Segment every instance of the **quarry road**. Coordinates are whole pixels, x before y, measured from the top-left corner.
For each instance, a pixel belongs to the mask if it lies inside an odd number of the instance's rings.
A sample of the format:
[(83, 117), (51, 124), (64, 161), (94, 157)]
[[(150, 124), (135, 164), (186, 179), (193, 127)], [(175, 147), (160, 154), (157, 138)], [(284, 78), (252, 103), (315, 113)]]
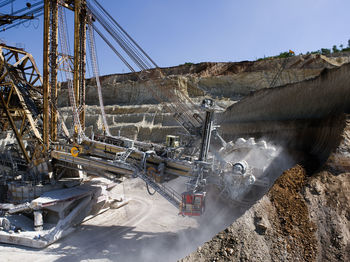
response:
[[(22, 247), (0, 244), (0, 261), (28, 261), (32, 260), (39, 261), (175, 261), (194, 251), (199, 244), (193, 240), (197, 233), (199, 222), (193, 218), (178, 216), (178, 210), (157, 194), (153, 196), (148, 195), (144, 182), (138, 179), (131, 179), (119, 185), (113, 189), (112, 194), (119, 198), (123, 195), (129, 203), (118, 209), (111, 209), (100, 215), (83, 223), (76, 231), (45, 249), (38, 250)], [(215, 230), (204, 240), (208, 240), (219, 230)]]
[[(135, 228), (146, 219), (148, 218), (151, 212), (151, 204), (149, 200), (144, 198), (144, 199), (134, 196), (133, 199), (129, 200), (128, 206), (123, 206), (124, 210), (120, 209), (121, 214), (113, 214), (116, 212), (107, 212), (103, 215), (99, 216), (92, 220), (86, 222), (76, 233), (71, 239), (68, 236), (66, 244), (71, 245), (78, 241), (84, 246), (82, 251), (87, 252), (98, 249), (105, 249), (106, 240), (109, 243), (108, 236), (112, 236), (116, 239), (122, 239), (126, 235), (135, 235), (129, 232), (131, 228)], [(99, 226), (98, 230), (92, 227)], [(116, 225), (116, 221), (120, 221), (120, 223)]]
[[(205, 242), (230, 225), (248, 209), (250, 208), (250, 204), (235, 206), (230, 205), (226, 202), (218, 200), (218, 194), (213, 194), (215, 190), (207, 193), (206, 210), (203, 216), (195, 218), (178, 216), (178, 210), (158, 194), (151, 196), (147, 193), (145, 184), (141, 179), (129, 179), (118, 185), (111, 191), (113, 198), (118, 199), (123, 198), (128, 204), (118, 209), (111, 209), (85, 222), (77, 227), (76, 231), (48, 247), (42, 250), (38, 250), (22, 247), (0, 244), (0, 261), (28, 261), (32, 259), (36, 261), (57, 261), (61, 262), (80, 261), (176, 261), (186, 256), (194, 251)], [(178, 178), (166, 184), (181, 193), (186, 190), (185, 184), (187, 180), (183, 178)], [(263, 194), (266, 189), (259, 193)]]

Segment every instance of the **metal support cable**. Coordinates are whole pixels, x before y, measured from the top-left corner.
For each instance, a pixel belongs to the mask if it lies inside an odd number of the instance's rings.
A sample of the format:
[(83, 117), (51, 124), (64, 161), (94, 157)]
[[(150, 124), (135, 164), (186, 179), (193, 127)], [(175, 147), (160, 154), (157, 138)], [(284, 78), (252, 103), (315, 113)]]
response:
[(288, 57), (286, 58), (285, 58), (281, 66), (278, 70), (271, 82), (269, 86), (270, 88), (275, 87), (276, 84), (281, 75), (285, 68), (289, 60), (289, 57)]
[(100, 9), (104, 11), (104, 12), (120, 29), (132, 42), (149, 60), (154, 66), (158, 68), (158, 66), (149, 56), (137, 43), (123, 28), (102, 6), (97, 2), (99, 1), (93, 0)]
[[(91, 6), (91, 4), (90, 3), (89, 7), (94, 15), (95, 15), (98, 20), (104, 27), (105, 29), (108, 26), (109, 29), (111, 26), (106, 24), (102, 24), (103, 21), (102, 17), (104, 17), (103, 15), (101, 18), (101, 15), (95, 8)], [(105, 16), (110, 18), (110, 20), (113, 20), (115, 24), (118, 24), (120, 28), (120, 26), (107, 12), (107, 11), (102, 8), (105, 14)], [(176, 97), (176, 94), (170, 94), (170, 93), (165, 96), (171, 101), (169, 98), (173, 96)], [(144, 67), (142, 67), (141, 70), (144, 70)], [(111, 31), (108, 32), (111, 34)], [(123, 31), (126, 33), (124, 29)], [(99, 5), (98, 5), (98, 6), (102, 7)], [(187, 100), (189, 99), (184, 99)], [(96, 28), (95, 26), (94, 28)], [(101, 33), (100, 35), (102, 35)]]
[(62, 64), (65, 70), (64, 70), (68, 87), (69, 98), (70, 100), (70, 104), (72, 108), (73, 114), (74, 125), (77, 129), (77, 133), (83, 138), (85, 138), (85, 135), (82, 130), (79, 117), (74, 93), (73, 82), (72, 71), (71, 73), (70, 66), (68, 60), (68, 55), (70, 52), (67, 38), (68, 38), (65, 25), (66, 25), (66, 21), (63, 8), (60, 4), (58, 10), (59, 36), (61, 49), (63, 54), (65, 54), (67, 57), (63, 62)]
[(109, 23), (105, 20), (104, 16), (99, 13), (95, 8), (88, 4), (88, 7), (96, 19), (102, 26), (118, 44), (124, 51), (133, 61), (141, 70), (144, 70), (149, 69), (142, 59), (131, 49), (130, 45), (127, 44)]
[(135, 70), (127, 61), (114, 47), (111, 43), (102, 33), (95, 25), (92, 25), (93, 28), (105, 42), (112, 50), (122, 61), (132, 72), (136, 72)]
[[(118, 44), (126, 54), (141, 71), (150, 69), (152, 63), (157, 66), (154, 62), (137, 44), (101, 5), (94, 0), (92, 0), (95, 4), (95, 6), (88, 2), (87, 5), (90, 11), (96, 20)], [(176, 115), (175, 119), (187, 130), (194, 130), (201, 126), (201, 122), (193, 115), (196, 113), (195, 106), (189, 97), (172, 86), (161, 87), (157, 92), (153, 87), (149, 86), (148, 87), (154, 98), (160, 102), (166, 99), (170, 102), (164, 105), (168, 110)], [(118, 52), (96, 26), (94, 24), (93, 26), (95, 30), (112, 49), (117, 55), (131, 71), (135, 71), (122, 55)], [(161, 77), (162, 74), (159, 70)]]
[(109, 135), (110, 136), (109, 128), (107, 123), (106, 116), (104, 108), (102, 93), (100, 81), (99, 77), (98, 62), (96, 54), (95, 40), (94, 36), (94, 32), (92, 27), (90, 23), (88, 26), (88, 35), (87, 33), (90, 52), (91, 62), (94, 76), (96, 80), (96, 82), (101, 112), (103, 121), (104, 128), (108, 136)]
[(6, 0), (0, 3), (0, 8), (5, 6), (9, 4), (14, 2), (16, 0)]
[[(184, 120), (178, 122), (183, 126), (183, 122), (192, 123), (190, 124), (194, 127), (198, 126), (193, 123), (194, 120), (192, 115), (189, 113), (193, 111), (194, 110), (187, 106), (185, 102), (181, 102), (181, 101), (180, 97), (173, 92), (165, 89), (163, 90), (164, 89), (160, 90), (162, 95), (170, 101), (168, 102), (174, 103), (172, 104), (165, 104), (165, 106), (169, 111), (174, 113), (177, 112), (181, 112), (182, 117)], [(155, 97), (160, 102), (164, 100), (164, 98), (161, 98), (153, 88), (149, 87), (149, 89), (152, 93), (153, 97)]]
[(27, 11), (26, 13), (23, 14), (26, 15), (27, 15), (31, 13), (31, 12), (35, 12), (34, 11), (30, 9), (33, 8), (39, 5), (42, 5), (40, 8), (43, 9), (43, 8), (42, 1), (39, 1), (39, 2), (32, 4), (30, 8), (28, 7), (23, 8), (12, 13), (14, 14), (11, 15), (15, 15), (27, 10), (29, 10), (31, 11)]
[(103, 23), (107, 25), (112, 29), (114, 36), (111, 37), (118, 37), (121, 42), (128, 48), (128, 51), (135, 55), (139, 61), (139, 62), (145, 66), (145, 69), (148, 69), (152, 67), (146, 57), (144, 57), (136, 46), (132, 44), (132, 43), (128, 37), (121, 31), (119, 27), (117, 27), (113, 21), (115, 21), (116, 20), (111, 20), (110, 16), (106, 11), (106, 10), (100, 8), (101, 13), (102, 11), (102, 16), (100, 13), (97, 9), (90, 4), (88, 4), (88, 5), (95, 14), (100, 16), (101, 20), (103, 20)]
[[(37, 18), (43, 15), (44, 14), (43, 10), (43, 6), (41, 7), (40, 7), (32, 11), (32, 13), (35, 19), (36, 18)], [(2, 31), (8, 30), (24, 23), (28, 21), (26, 20), (22, 20), (15, 24), (12, 24), (8, 26), (3, 28)]]
[(103, 19), (107, 18), (106, 23), (112, 28), (116, 34), (125, 44), (145, 66), (146, 69), (148, 69), (152, 68), (151, 62), (143, 55), (139, 48), (136, 47), (130, 39), (114, 22), (115, 20), (110, 18), (112, 17), (104, 10), (103, 15)]
[(139, 58), (125, 45), (119, 37), (118, 35), (113, 34), (112, 30), (114, 30), (105, 24), (101, 24), (104, 28), (112, 37), (118, 44), (137, 66), (140, 70), (146, 70), (147, 68)]
[(87, 4), (88, 8), (92, 15), (107, 32), (118, 44), (124, 51), (124, 52), (128, 54), (129, 57), (133, 57), (133, 55), (125, 44), (122, 39), (120, 39), (117, 35), (115, 31), (109, 23), (103, 18), (103, 14), (102, 14), (98, 11), (92, 6), (88, 3)]

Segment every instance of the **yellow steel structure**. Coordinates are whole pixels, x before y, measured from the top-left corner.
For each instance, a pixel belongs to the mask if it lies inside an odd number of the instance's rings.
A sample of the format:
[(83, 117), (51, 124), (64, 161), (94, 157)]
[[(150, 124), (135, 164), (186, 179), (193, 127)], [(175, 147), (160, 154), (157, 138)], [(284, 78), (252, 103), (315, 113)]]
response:
[(43, 138), (46, 148), (48, 148), (50, 143), (50, 137), (52, 141), (57, 141), (57, 120), (58, 120), (56, 108), (57, 102), (57, 58), (58, 54), (57, 50), (58, 42), (58, 0), (44, 0), (44, 43), (43, 47), (44, 51), (43, 60)]
[[(74, 75), (73, 82), (74, 92), (76, 104), (79, 114), (80, 122), (83, 130), (85, 125), (85, 85), (86, 43), (86, 22), (87, 18), (86, 4), (86, 0), (44, 0), (44, 36), (43, 77), (43, 138), (45, 146), (48, 148), (51, 141), (57, 141), (57, 113), (56, 109), (57, 105), (57, 71), (59, 66), (59, 62), (57, 49), (58, 43), (58, 4), (70, 10), (74, 11), (74, 56), (73, 63), (74, 67), (73, 71)], [(68, 56), (70, 54), (62, 54)]]
[[(97, 141), (84, 141), (81, 145), (71, 146), (66, 146), (63, 148), (56, 148), (55, 154), (50, 154), (54, 159), (65, 161), (66, 159), (66, 155), (70, 155), (71, 157), (75, 157), (79, 156), (79, 159), (76, 159), (74, 162), (80, 165), (84, 165), (81, 159), (87, 158), (90, 156), (101, 157), (101, 161), (113, 161), (117, 154), (125, 152), (126, 148), (122, 147)], [(195, 175), (193, 172), (193, 165), (185, 161), (179, 161), (167, 158), (165, 162), (166, 164), (164, 167), (164, 174), (169, 175), (189, 177), (193, 177)], [(157, 168), (161, 163), (164, 163), (164, 158), (161, 157), (154, 154), (155, 155), (150, 155), (145, 159), (145, 163), (147, 167), (153, 167)], [(144, 160), (145, 153), (137, 150), (131, 152), (128, 158), (127, 162), (133, 163), (135, 164), (140, 163)], [(103, 167), (100, 167), (100, 170), (103, 170)], [(121, 171), (120, 174), (124, 174)]]
[(14, 121), (11, 115), (10, 111), (4, 98), (2, 93), (0, 93), (0, 101), (2, 105), (3, 109), (3, 110), (8, 118), (9, 121), (12, 129), (13, 129), (14, 133), (15, 133), (16, 139), (24, 156), (24, 157), (28, 164), (30, 161), (30, 159), (28, 154), (26, 150), (22, 138), (21, 140), (21, 135), (19, 131), (18, 131)]
[(87, 19), (86, 4), (85, 0), (75, 0), (74, 3), (74, 77), (73, 84), (75, 96), (76, 106), (78, 110), (82, 130), (84, 130), (85, 124), (85, 72), (86, 50), (86, 25)]
[[(34, 152), (39, 151), (35, 148), (43, 147), (43, 141), (41, 136), (42, 132), (41, 120), (42, 108), (42, 95), (43, 91), (41, 86), (42, 80), (34, 60), (30, 54), (20, 49), (0, 44), (0, 131), (5, 131), (10, 127), (13, 131), (24, 158), (28, 163), (35, 159), (42, 157), (34, 154)], [(31, 141), (31, 147), (25, 147), (24, 141)], [(41, 150), (39, 150), (41, 155)]]
[[(28, 164), (34, 160), (48, 157), (47, 152), (49, 150), (51, 143), (57, 140), (58, 113), (56, 109), (57, 105), (57, 71), (59, 66), (58, 51), (58, 10), (59, 4), (74, 12), (75, 19), (74, 56), (73, 62), (74, 66), (74, 77), (73, 81), (77, 106), (82, 127), (84, 130), (85, 104), (85, 77), (86, 21), (87, 13), (85, 0), (44, 0), (43, 69), (43, 78), (40, 74), (31, 55), (21, 49), (0, 44), (0, 129), (3, 131), (11, 127), (16, 137), (20, 150)], [(62, 54), (68, 57), (70, 54)]]
[(50, 90), (49, 75), (49, 58), (50, 36), (50, 6), (51, 0), (44, 0), (44, 33), (43, 40), (44, 38), (43, 51), (43, 140), (44, 144), (48, 149), (49, 145), (49, 94)]
[(56, 108), (57, 106), (57, 97), (58, 93), (57, 84), (57, 78), (58, 56), (58, 49), (57, 51), (58, 43), (58, 0), (51, 0), (51, 38), (50, 45), (51, 43), (50, 58), (50, 73), (51, 101), (51, 108), (50, 106), (51, 114), (51, 125), (50, 130), (52, 142), (57, 140), (57, 131), (58, 117)]

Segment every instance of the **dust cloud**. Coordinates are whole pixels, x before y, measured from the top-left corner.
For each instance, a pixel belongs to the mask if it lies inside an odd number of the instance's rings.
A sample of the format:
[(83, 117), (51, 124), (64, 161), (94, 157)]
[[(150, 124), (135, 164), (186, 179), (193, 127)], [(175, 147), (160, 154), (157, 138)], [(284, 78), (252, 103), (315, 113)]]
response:
[[(257, 143), (249, 141), (251, 144), (248, 151), (242, 151), (240, 155), (235, 154), (226, 156), (226, 158), (231, 158), (231, 161), (245, 160), (253, 167), (264, 171), (257, 175), (257, 180), (263, 180), (266, 182), (257, 186), (252, 186), (247, 194), (242, 197), (242, 201), (234, 202), (217, 197), (219, 192), (215, 186), (209, 188), (208, 197), (206, 201), (206, 210), (203, 216), (195, 218), (191, 218), (178, 216), (177, 219), (172, 221), (173, 214), (158, 212), (153, 223), (158, 224), (163, 222), (167, 223), (171, 222), (168, 226), (172, 228), (172, 231), (166, 231), (159, 234), (151, 234), (146, 237), (141, 245), (134, 245), (133, 251), (129, 253), (122, 252), (117, 256), (115, 261), (176, 261), (186, 256), (197, 249), (197, 248), (230, 225), (264, 195), (282, 172), (295, 164), (294, 160), (282, 147), (268, 143), (259, 141)], [(168, 184), (179, 192), (185, 188), (184, 184), (186, 180), (183, 178), (178, 178)], [(152, 203), (157, 210), (157, 202)], [(129, 245), (125, 248), (131, 249)], [(262, 152), (263, 149), (268, 152)]]
[[(253, 205), (255, 201), (263, 196), (277, 177), (286, 169), (293, 164), (293, 159), (281, 148), (276, 149), (273, 159), (264, 158), (260, 160), (261, 147), (251, 147), (249, 151), (245, 151), (240, 157), (257, 168), (263, 167), (264, 171), (258, 179), (268, 178), (269, 184), (264, 186), (253, 186), (249, 192), (242, 198), (242, 202), (234, 202), (217, 197), (221, 191), (214, 186), (208, 188), (208, 197), (206, 203), (206, 211), (202, 217), (183, 217), (178, 215), (178, 210), (157, 194), (150, 196), (147, 192), (144, 182), (137, 178), (127, 180), (115, 188), (112, 192), (118, 198), (123, 195), (129, 204), (118, 209), (113, 209), (82, 224), (74, 233), (43, 250), (35, 250), (18, 247), (0, 247), (0, 253), (6, 257), (12, 257), (16, 261), (34, 252), (36, 259), (51, 257), (55, 261), (147, 261), (176, 261), (186, 256), (231, 224)], [(184, 184), (186, 180), (182, 177), (169, 182), (169, 186), (182, 193), (185, 188)], [(230, 157), (229, 153), (224, 157)], [(231, 160), (236, 161), (236, 157)]]

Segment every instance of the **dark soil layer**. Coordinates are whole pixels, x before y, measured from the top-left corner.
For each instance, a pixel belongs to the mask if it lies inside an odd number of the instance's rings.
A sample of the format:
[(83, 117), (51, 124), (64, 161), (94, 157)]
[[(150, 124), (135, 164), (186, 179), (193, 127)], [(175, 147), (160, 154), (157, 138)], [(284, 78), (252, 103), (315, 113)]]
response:
[[(306, 179), (306, 172), (302, 167), (296, 166), (285, 172), (275, 183), (268, 194), (268, 196), (276, 209), (277, 218), (273, 220), (273, 227), (275, 228), (275, 232), (276, 239), (283, 237), (287, 244), (287, 251), (294, 256), (306, 261), (315, 261), (316, 256), (317, 244), (316, 238), (314, 233), (316, 230), (316, 226), (310, 219), (307, 205), (304, 198), (300, 192), (305, 185)], [(277, 243), (276, 248), (279, 248)]]
[(215, 236), (211, 241), (207, 242), (181, 261), (189, 261), (350, 261), (350, 174), (344, 173), (335, 175), (325, 170), (311, 176), (307, 176), (305, 169), (298, 165), (282, 173), (281, 177), (277, 179), (270, 191), (242, 216), (226, 229)]

